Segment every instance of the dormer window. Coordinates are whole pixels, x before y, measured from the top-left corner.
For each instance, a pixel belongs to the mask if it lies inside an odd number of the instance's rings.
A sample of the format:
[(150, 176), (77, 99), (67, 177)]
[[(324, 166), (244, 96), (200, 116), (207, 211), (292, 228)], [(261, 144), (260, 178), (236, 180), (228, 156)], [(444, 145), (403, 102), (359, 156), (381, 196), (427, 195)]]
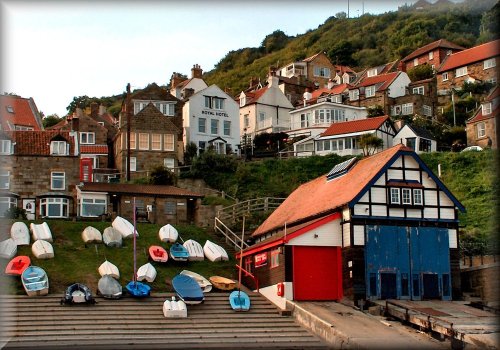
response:
[(357, 89), (353, 90), (350, 90), (349, 93), (349, 97), (350, 101), (354, 101), (359, 99), (359, 90)]
[(8, 105), (7, 107), (6, 105), (6, 109), (8, 113), (12, 113), (13, 115), (14, 111), (14, 110), (12, 106)]
[(420, 86), (418, 87), (414, 87), (412, 90), (413, 94), (425, 95), (424, 94), (424, 86)]
[(224, 100), (223, 98), (208, 96), (204, 96), (205, 100), (205, 108), (215, 109), (219, 109), (220, 110), (224, 109)]
[[(153, 102), (154, 105), (163, 115), (168, 116), (174, 116), (175, 114), (175, 102), (169, 102), (165, 101), (161, 102), (160, 101), (157, 101)], [(153, 101), (135, 101), (134, 104), (134, 115), (138, 114), (141, 111), (150, 103)]]
[(7, 155), (13, 154), (12, 153), (12, 144), (11, 140), (0, 140), (0, 154)]
[(50, 154), (53, 155), (68, 155), (69, 153), (69, 149), (68, 151), (69, 145), (64, 141), (51, 141), (50, 148)]
[(375, 68), (368, 70), (367, 73), (367, 77), (370, 77), (378, 75), (377, 69)]
[(488, 103), (486, 103), (482, 104), (482, 115), (488, 115), (492, 113), (492, 103), (490, 102)]
[(244, 95), (242, 96), (240, 96), (240, 107), (241, 107), (245, 106), (246, 102), (246, 96)]
[(80, 143), (83, 144), (95, 144), (95, 133), (93, 132), (81, 132), (80, 135)]

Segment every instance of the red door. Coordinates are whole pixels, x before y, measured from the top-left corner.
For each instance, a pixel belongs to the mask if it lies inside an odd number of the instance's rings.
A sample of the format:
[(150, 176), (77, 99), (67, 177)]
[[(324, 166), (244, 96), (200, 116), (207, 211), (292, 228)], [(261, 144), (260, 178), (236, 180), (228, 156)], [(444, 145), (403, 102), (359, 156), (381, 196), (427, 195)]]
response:
[(82, 158), (80, 161), (80, 181), (83, 182), (92, 182), (92, 167), (93, 159), (89, 158)]
[(340, 247), (322, 247), (300, 246), (293, 246), (293, 278), (294, 300), (338, 300), (342, 298), (343, 294), (342, 287), (341, 252)]

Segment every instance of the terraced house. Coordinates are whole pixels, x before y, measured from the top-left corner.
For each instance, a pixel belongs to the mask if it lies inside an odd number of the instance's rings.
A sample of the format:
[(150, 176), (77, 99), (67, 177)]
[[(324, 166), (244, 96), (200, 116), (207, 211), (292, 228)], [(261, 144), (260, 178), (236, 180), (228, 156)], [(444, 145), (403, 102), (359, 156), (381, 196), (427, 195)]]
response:
[[(144, 177), (157, 166), (163, 166), (173, 170), (183, 158), (182, 127), (182, 110), (184, 103), (179, 99), (170, 94), (166, 89), (152, 83), (143, 89), (132, 93), (124, 103), (122, 111), (120, 115), (118, 132), (114, 140), (114, 147), (116, 167), (123, 175), (127, 173), (127, 164), (130, 164), (130, 177)], [(130, 121), (130, 149), (128, 149), (127, 135), (128, 131), (128, 121)]]

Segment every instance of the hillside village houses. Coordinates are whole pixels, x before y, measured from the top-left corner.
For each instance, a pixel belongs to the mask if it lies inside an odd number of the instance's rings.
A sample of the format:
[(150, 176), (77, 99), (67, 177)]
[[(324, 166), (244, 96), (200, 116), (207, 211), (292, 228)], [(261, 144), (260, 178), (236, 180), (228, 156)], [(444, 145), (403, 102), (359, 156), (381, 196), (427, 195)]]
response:
[[(369, 108), (380, 107), (391, 120), (421, 118), (434, 121), (453, 100), (464, 81), (497, 83), (498, 40), (467, 49), (440, 40), (417, 49), (399, 64), (395, 61), (356, 73), (348, 67), (333, 65), (322, 52), (300, 61), (293, 62), (278, 69), (271, 68), (266, 81), (252, 80), (251, 88), (233, 97), (215, 85), (209, 86), (203, 80), (201, 66), (193, 65), (190, 79), (178, 73), (172, 74), (168, 89), (154, 84), (127, 94), (117, 122), (102, 106), (94, 104), (86, 111), (77, 110), (53, 127), (44, 130), (34, 99), (10, 95), (1, 95), (0, 146), (1, 159), (0, 186), (0, 215), (4, 215), (6, 208), (19, 206), (27, 210), (31, 217), (67, 217), (127, 212), (127, 197), (133, 190), (93, 189), (84, 184), (95, 182), (108, 183), (146, 176), (155, 167), (162, 165), (174, 170), (183, 165), (186, 142), (194, 141), (199, 152), (211, 145), (220, 153), (237, 154), (244, 136), (267, 132), (286, 132), (295, 152), (306, 154), (360, 154), (358, 138), (362, 133), (380, 133), (386, 122), (375, 125), (379, 119), (368, 117)], [(483, 99), (475, 115), (467, 121), (467, 141), (469, 145), (498, 148), (497, 106), (498, 94), (496, 90), (478, 97)], [(384, 131), (393, 138), (394, 145), (401, 143), (417, 152), (433, 151), (439, 147), (430, 133), (410, 123), (398, 122)], [(169, 199), (161, 203), (149, 192), (136, 193), (142, 196), (143, 209), (150, 208), (146, 216), (153, 221), (162, 213), (176, 214), (174, 203), (184, 203)], [(417, 62), (419, 66), (434, 63), (435, 77), (411, 82), (406, 72), (397, 69), (410, 70)], [(182, 197), (194, 204), (189, 211), (180, 211), (176, 221), (197, 220), (199, 197), (190, 191)], [(29, 179), (35, 168), (48, 170), (35, 180)], [(374, 123), (370, 129), (351, 130), (352, 125), (360, 125)], [(180, 193), (162, 190), (166, 198)], [(388, 137), (380, 151), (390, 148)], [(90, 210), (92, 205), (100, 209)]]

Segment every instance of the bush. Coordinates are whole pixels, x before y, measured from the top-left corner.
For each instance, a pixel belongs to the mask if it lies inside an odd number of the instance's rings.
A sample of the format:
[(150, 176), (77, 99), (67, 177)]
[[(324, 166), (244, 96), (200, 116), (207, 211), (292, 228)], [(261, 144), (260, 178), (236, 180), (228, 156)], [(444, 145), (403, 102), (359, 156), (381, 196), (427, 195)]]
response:
[(175, 185), (176, 181), (176, 177), (174, 173), (165, 167), (161, 165), (157, 166), (153, 169), (149, 178), (149, 183), (155, 185)]
[(11, 207), (5, 211), (4, 216), (5, 218), (12, 219), (16, 219), (27, 220), (27, 217), (26, 210), (22, 208), (16, 207)]

